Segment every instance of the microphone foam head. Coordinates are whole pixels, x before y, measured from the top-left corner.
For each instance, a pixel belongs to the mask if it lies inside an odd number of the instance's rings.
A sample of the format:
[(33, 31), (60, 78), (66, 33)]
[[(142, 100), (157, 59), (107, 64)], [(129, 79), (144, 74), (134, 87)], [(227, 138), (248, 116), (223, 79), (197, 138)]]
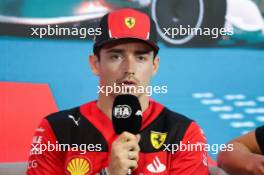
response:
[(140, 103), (137, 97), (133, 95), (127, 94), (123, 95), (118, 95), (115, 99), (113, 104), (112, 113), (112, 120), (114, 129), (117, 134), (120, 134), (125, 131), (129, 132), (133, 134), (138, 134), (140, 130), (142, 123), (142, 112)]

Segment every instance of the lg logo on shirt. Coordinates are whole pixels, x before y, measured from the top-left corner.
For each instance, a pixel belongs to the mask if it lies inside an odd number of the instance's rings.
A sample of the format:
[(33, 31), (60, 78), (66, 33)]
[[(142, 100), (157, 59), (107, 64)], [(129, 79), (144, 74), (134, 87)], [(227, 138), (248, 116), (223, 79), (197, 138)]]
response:
[(114, 109), (114, 117), (119, 118), (129, 118), (131, 116), (132, 112), (132, 110), (130, 106), (126, 105), (117, 105)]
[(28, 169), (35, 168), (37, 168), (38, 165), (37, 160), (31, 160), (33, 161), (29, 161), (28, 164)]

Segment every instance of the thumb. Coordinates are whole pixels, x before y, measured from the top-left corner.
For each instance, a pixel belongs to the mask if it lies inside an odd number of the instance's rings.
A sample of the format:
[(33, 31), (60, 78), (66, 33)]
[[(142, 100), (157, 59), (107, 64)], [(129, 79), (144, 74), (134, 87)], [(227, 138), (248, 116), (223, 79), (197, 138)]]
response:
[(141, 135), (139, 134), (137, 134), (136, 137), (138, 141), (139, 142), (141, 138)]

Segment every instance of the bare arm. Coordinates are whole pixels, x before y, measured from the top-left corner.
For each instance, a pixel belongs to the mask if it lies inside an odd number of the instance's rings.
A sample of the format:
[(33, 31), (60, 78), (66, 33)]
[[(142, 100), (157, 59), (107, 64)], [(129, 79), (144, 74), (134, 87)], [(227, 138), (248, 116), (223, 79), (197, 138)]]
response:
[(264, 156), (263, 156), (260, 148), (257, 142), (255, 131), (253, 131), (249, 133), (235, 139), (230, 142), (229, 144), (233, 144), (233, 151), (221, 151), (218, 157), (218, 163), (220, 167), (231, 174), (248, 175), (264, 175)]

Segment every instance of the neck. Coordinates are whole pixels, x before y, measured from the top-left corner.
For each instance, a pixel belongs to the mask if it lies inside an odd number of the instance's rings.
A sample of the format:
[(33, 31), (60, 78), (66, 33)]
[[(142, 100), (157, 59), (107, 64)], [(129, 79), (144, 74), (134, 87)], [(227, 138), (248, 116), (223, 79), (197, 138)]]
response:
[[(109, 119), (112, 119), (112, 110), (113, 104), (115, 97), (110, 95), (106, 96), (105, 94), (100, 93), (99, 96), (97, 103), (98, 108), (104, 113), (106, 114)], [(143, 111), (144, 111), (148, 108), (149, 104), (149, 97), (144, 94), (138, 97), (142, 110)]]

